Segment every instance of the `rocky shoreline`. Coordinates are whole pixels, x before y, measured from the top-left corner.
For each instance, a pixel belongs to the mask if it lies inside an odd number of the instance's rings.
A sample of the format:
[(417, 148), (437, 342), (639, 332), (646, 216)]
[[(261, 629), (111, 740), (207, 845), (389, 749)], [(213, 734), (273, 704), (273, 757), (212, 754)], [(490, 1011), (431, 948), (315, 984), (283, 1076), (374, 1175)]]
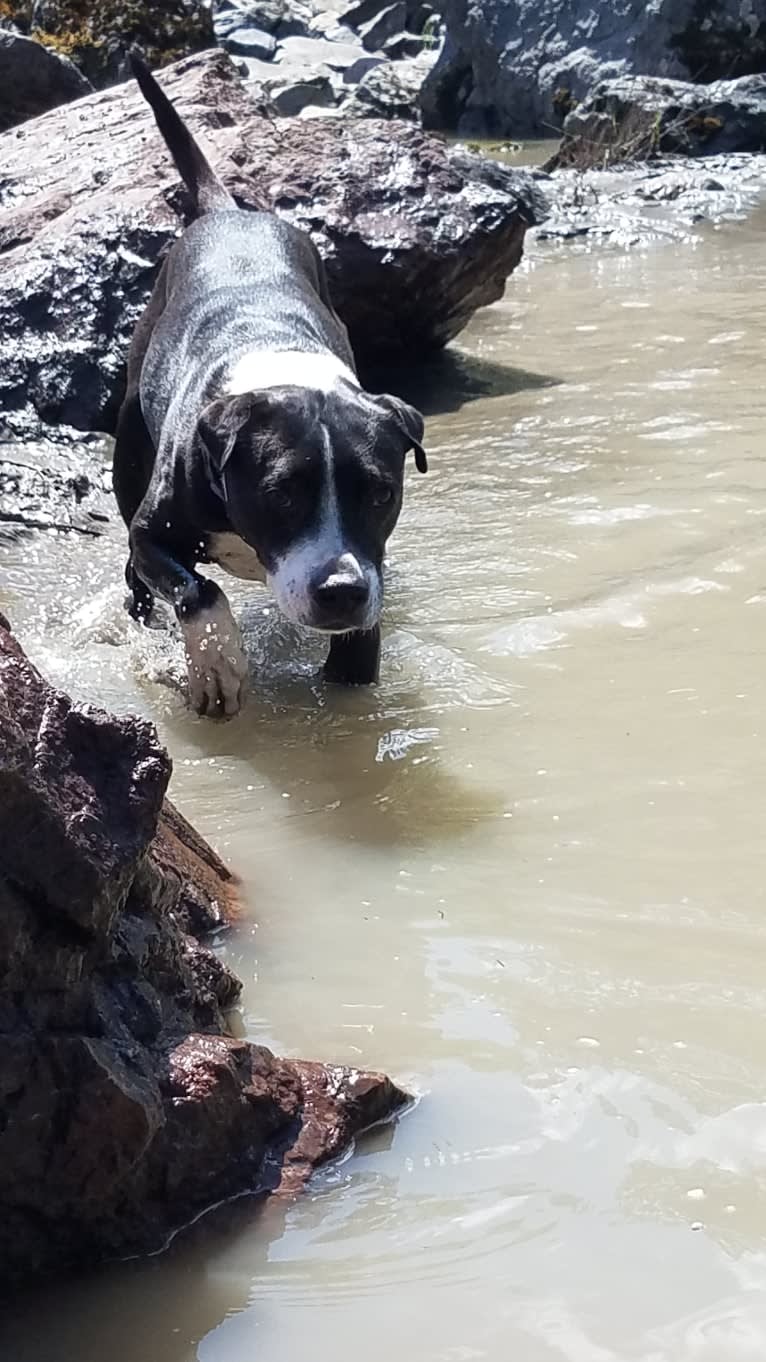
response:
[[(174, 0), (162, 10), (138, 3), (127, 13), (111, 0), (0, 0), (0, 545), (43, 531), (95, 539), (113, 513), (108, 471), (93, 448), (112, 429), (122, 390), (127, 343), (166, 250), (183, 227), (188, 205), (147, 108), (126, 78), (129, 47), (140, 43), (240, 204), (275, 211), (311, 233), (325, 260), (333, 294), (362, 366), (420, 363), (458, 335), (478, 309), (499, 299), (524, 249), (633, 249), (692, 238), (699, 224), (740, 218), (763, 196), (766, 180), (766, 19), (749, 3), (694, 1), (532, 6), (529, 0), (391, 0)], [(318, 1164), (340, 1153), (358, 1131), (403, 1109), (409, 1098), (383, 1075), (278, 1058), (229, 1034), (226, 1017), (240, 987), (206, 940), (236, 913), (236, 881), (165, 798), (171, 763), (151, 726), (74, 703), (42, 679), (0, 616), (0, 1028), (7, 1049), (0, 1084), (0, 1279), (6, 1288), (41, 1273), (157, 1248), (180, 1226), (214, 1203), (244, 1193), (295, 1192)], [(491, 145), (454, 138), (557, 135), (544, 166), (519, 169)]]
[(4, 1056), (0, 1088), (0, 1282), (4, 1291), (45, 1273), (159, 1248), (173, 1232), (210, 1205), (239, 1194), (296, 1193), (316, 1166), (338, 1155), (361, 1130), (401, 1110), (410, 1099), (387, 1078), (339, 1066), (283, 1060), (230, 1034), (225, 1016), (238, 997), (240, 984), (203, 938), (229, 922), (237, 908), (237, 884), (226, 867), (164, 797), (172, 766), (151, 725), (74, 703), (42, 679), (0, 616), (0, 1027)]

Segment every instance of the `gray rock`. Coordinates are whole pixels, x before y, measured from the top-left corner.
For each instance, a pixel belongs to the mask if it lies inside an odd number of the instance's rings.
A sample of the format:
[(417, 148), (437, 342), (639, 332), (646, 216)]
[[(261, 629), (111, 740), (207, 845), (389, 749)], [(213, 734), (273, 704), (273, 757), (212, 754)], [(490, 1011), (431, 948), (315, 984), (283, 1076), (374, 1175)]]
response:
[[(546, 214), (545, 200), (528, 174), (467, 153), (408, 124), (331, 117), (274, 121), (264, 117), (224, 53), (213, 50), (163, 70), (160, 81), (203, 145), (217, 171), (243, 205), (273, 210), (311, 235), (326, 263), (332, 297), (360, 359), (420, 359), (455, 337), (479, 308), (497, 300), (521, 258), (526, 229)], [(53, 111), (38, 122), (3, 135), (0, 146), (4, 201), (0, 224), (0, 431), (16, 437), (62, 423), (83, 430), (110, 430), (121, 396), (129, 337), (155, 282), (161, 258), (178, 235), (187, 205), (179, 179), (134, 82)]]
[(424, 44), (422, 36), (404, 32), (396, 34), (384, 42), (382, 50), (385, 55), (392, 60), (400, 60), (418, 57), (424, 50)]
[(319, 38), (289, 36), (280, 42), (277, 57), (280, 65), (312, 69), (323, 65), (334, 71), (343, 71), (365, 56), (364, 49), (357, 43), (338, 43)]
[(273, 57), (277, 47), (276, 38), (271, 34), (260, 29), (249, 27), (247, 28), (238, 28), (223, 40), (222, 46), (232, 53), (267, 61)]
[(459, 128), (464, 133), (509, 136), (539, 134), (561, 126), (564, 116), (600, 81), (634, 73), (707, 82), (766, 70), (766, 9), (760, 0), (643, 0), (481, 0), (443, 0), (447, 37), (439, 59), (421, 94), (424, 120), (429, 127)]
[(108, 495), (110, 481), (93, 449), (60, 448), (47, 444), (0, 443), (0, 545), (41, 530), (53, 530), (94, 537), (101, 535), (112, 511)]
[(368, 21), (359, 25), (358, 30), (361, 36), (364, 47), (369, 51), (377, 51), (381, 49), (386, 40), (403, 31), (407, 21), (407, 9), (406, 0), (394, 0), (393, 4), (388, 5)]
[(277, 37), (281, 39), (287, 36), (308, 36), (310, 32), (310, 25), (316, 11), (310, 0), (289, 0), (285, 13), (277, 31)]
[(564, 125), (564, 139), (553, 163), (559, 166), (575, 165), (581, 168), (625, 161), (645, 160), (660, 153), (707, 155), (744, 151), (757, 152), (766, 149), (766, 76), (755, 75), (703, 85), (645, 77), (625, 77), (602, 83), (568, 115)]
[(419, 94), (424, 81), (431, 67), (431, 63), (420, 59), (383, 63), (366, 73), (346, 107), (346, 113), (357, 116), (420, 121)]
[(219, 41), (242, 28), (255, 27), (269, 33), (275, 33), (285, 16), (288, 7), (287, 0), (214, 0), (214, 23), (216, 35)]
[(344, 83), (351, 86), (355, 86), (359, 84), (368, 72), (385, 63), (385, 59), (382, 55), (366, 54), (344, 70), (343, 77)]
[(343, 22), (358, 31), (362, 25), (375, 19), (386, 5), (386, 0), (337, 0), (343, 7), (338, 13), (342, 16)]
[(267, 93), (281, 116), (294, 116), (299, 114), (308, 106), (330, 106), (336, 103), (335, 90), (330, 76), (321, 72), (312, 73), (287, 79), (282, 85), (277, 81), (267, 84)]
[(652, 244), (692, 241), (698, 223), (739, 219), (762, 199), (766, 183), (766, 155), (738, 153), (698, 159), (680, 156), (664, 157), (640, 165), (588, 170), (562, 169), (539, 181), (552, 202), (552, 210), (546, 222), (532, 233), (535, 251), (539, 243), (566, 244), (568, 249), (587, 250), (606, 246), (619, 250), (643, 248)]
[(90, 83), (67, 58), (40, 43), (13, 31), (0, 29), (0, 131), (90, 92), (93, 88)]
[(340, 22), (337, 14), (330, 12), (323, 12), (314, 16), (309, 23), (308, 30), (309, 35), (337, 43), (348, 43), (352, 44), (358, 42), (357, 36), (351, 28)]

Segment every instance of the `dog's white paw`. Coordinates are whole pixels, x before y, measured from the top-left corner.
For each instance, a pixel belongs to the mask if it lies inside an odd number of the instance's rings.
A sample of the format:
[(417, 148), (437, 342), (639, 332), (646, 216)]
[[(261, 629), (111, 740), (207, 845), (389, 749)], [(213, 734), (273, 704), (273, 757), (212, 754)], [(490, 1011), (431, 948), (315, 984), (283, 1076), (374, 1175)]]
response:
[(240, 632), (224, 597), (213, 606), (200, 612), (191, 620), (184, 623), (184, 638), (191, 704), (198, 713), (231, 717), (240, 711), (244, 697), (244, 686), (248, 669), (242, 646)]

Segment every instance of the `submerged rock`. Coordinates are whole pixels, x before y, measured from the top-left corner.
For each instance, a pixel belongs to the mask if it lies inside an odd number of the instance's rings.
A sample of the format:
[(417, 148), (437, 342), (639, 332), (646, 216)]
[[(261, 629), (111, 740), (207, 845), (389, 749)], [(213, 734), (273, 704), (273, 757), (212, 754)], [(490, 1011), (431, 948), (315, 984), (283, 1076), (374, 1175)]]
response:
[(158, 1248), (172, 1231), (215, 1202), (244, 1191), (297, 1190), (314, 1166), (341, 1152), (357, 1131), (401, 1108), (407, 1098), (387, 1078), (338, 1067), (284, 1061), (227, 1033), (223, 1016), (240, 992), (237, 979), (194, 933), (223, 921), (235, 901), (236, 884), (219, 859), (164, 800), (171, 764), (150, 724), (76, 704), (44, 681), (0, 618), (0, 1110), (0, 1281), (5, 1290), (37, 1273)]
[[(243, 204), (271, 208), (311, 233), (326, 261), (333, 295), (360, 358), (423, 356), (456, 336), (478, 308), (501, 297), (507, 278), (521, 258), (526, 229), (545, 215), (545, 201), (531, 176), (452, 147), (414, 127), (387, 122), (334, 119), (274, 123), (260, 113), (224, 53), (205, 53), (178, 64), (163, 76), (169, 93), (202, 140), (224, 179)], [(118, 408), (129, 336), (149, 294), (162, 256), (181, 229), (185, 196), (150, 113), (132, 83), (63, 107), (0, 138), (0, 427), (17, 436), (39, 430), (41, 423), (63, 423), (81, 430), (109, 430)]]
[(638, 76), (610, 80), (596, 87), (565, 119), (563, 142), (552, 163), (558, 166), (594, 167), (612, 163), (645, 160), (664, 152), (708, 156), (731, 152), (759, 152), (766, 149), (766, 76), (755, 75), (703, 85)]
[(92, 86), (68, 58), (17, 32), (0, 28), (0, 132), (28, 118), (47, 111), (90, 92)]
[(740, 219), (761, 200), (766, 189), (766, 154), (738, 153), (699, 158), (676, 155), (657, 156), (642, 164), (620, 164), (604, 169), (557, 169), (543, 182), (553, 206), (547, 221), (533, 233), (533, 251), (537, 242), (566, 243), (568, 249), (589, 249), (607, 245), (620, 250), (642, 248), (663, 242), (693, 241), (697, 224)]
[(545, 135), (559, 126), (572, 107), (601, 81), (632, 73), (706, 82), (762, 72), (766, 67), (766, 12), (760, 0), (615, 0), (485, 0), (443, 0), (447, 36), (441, 55), (423, 90), (422, 101), (426, 126), (456, 128), (469, 135)]

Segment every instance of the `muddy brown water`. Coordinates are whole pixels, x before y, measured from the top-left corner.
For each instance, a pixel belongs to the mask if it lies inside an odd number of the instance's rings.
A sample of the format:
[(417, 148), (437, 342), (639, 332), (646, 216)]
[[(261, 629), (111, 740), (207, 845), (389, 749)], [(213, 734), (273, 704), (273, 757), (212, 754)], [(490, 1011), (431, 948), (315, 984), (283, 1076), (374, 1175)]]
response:
[(119, 537), (97, 546), (52, 538), (3, 552), (2, 603), (44, 671), (79, 696), (152, 716), (175, 756), (174, 798), (244, 876), (247, 914), (221, 947), (245, 981), (240, 1030), (285, 1052), (386, 1068), (423, 1097), (397, 1126), (367, 1136), (350, 1159), (316, 1177), (308, 1194), (287, 1209), (242, 1201), (199, 1222), (162, 1257), (108, 1268), (75, 1284), (38, 1291), (6, 1312), (0, 1351), (7, 1362), (386, 1362), (759, 1362), (766, 1357), (766, 947), (763, 833), (766, 582), (765, 211), (744, 222), (699, 232), (696, 244), (624, 255), (533, 249), (502, 303), (480, 315), (428, 393), (430, 476), (410, 475), (406, 511), (391, 549), (382, 686), (373, 692), (327, 695), (314, 679), (315, 651), (281, 625), (256, 589), (237, 587), (255, 676), (247, 714), (224, 727), (191, 718), (175, 688), (180, 652), (163, 632), (138, 635), (121, 612)]

